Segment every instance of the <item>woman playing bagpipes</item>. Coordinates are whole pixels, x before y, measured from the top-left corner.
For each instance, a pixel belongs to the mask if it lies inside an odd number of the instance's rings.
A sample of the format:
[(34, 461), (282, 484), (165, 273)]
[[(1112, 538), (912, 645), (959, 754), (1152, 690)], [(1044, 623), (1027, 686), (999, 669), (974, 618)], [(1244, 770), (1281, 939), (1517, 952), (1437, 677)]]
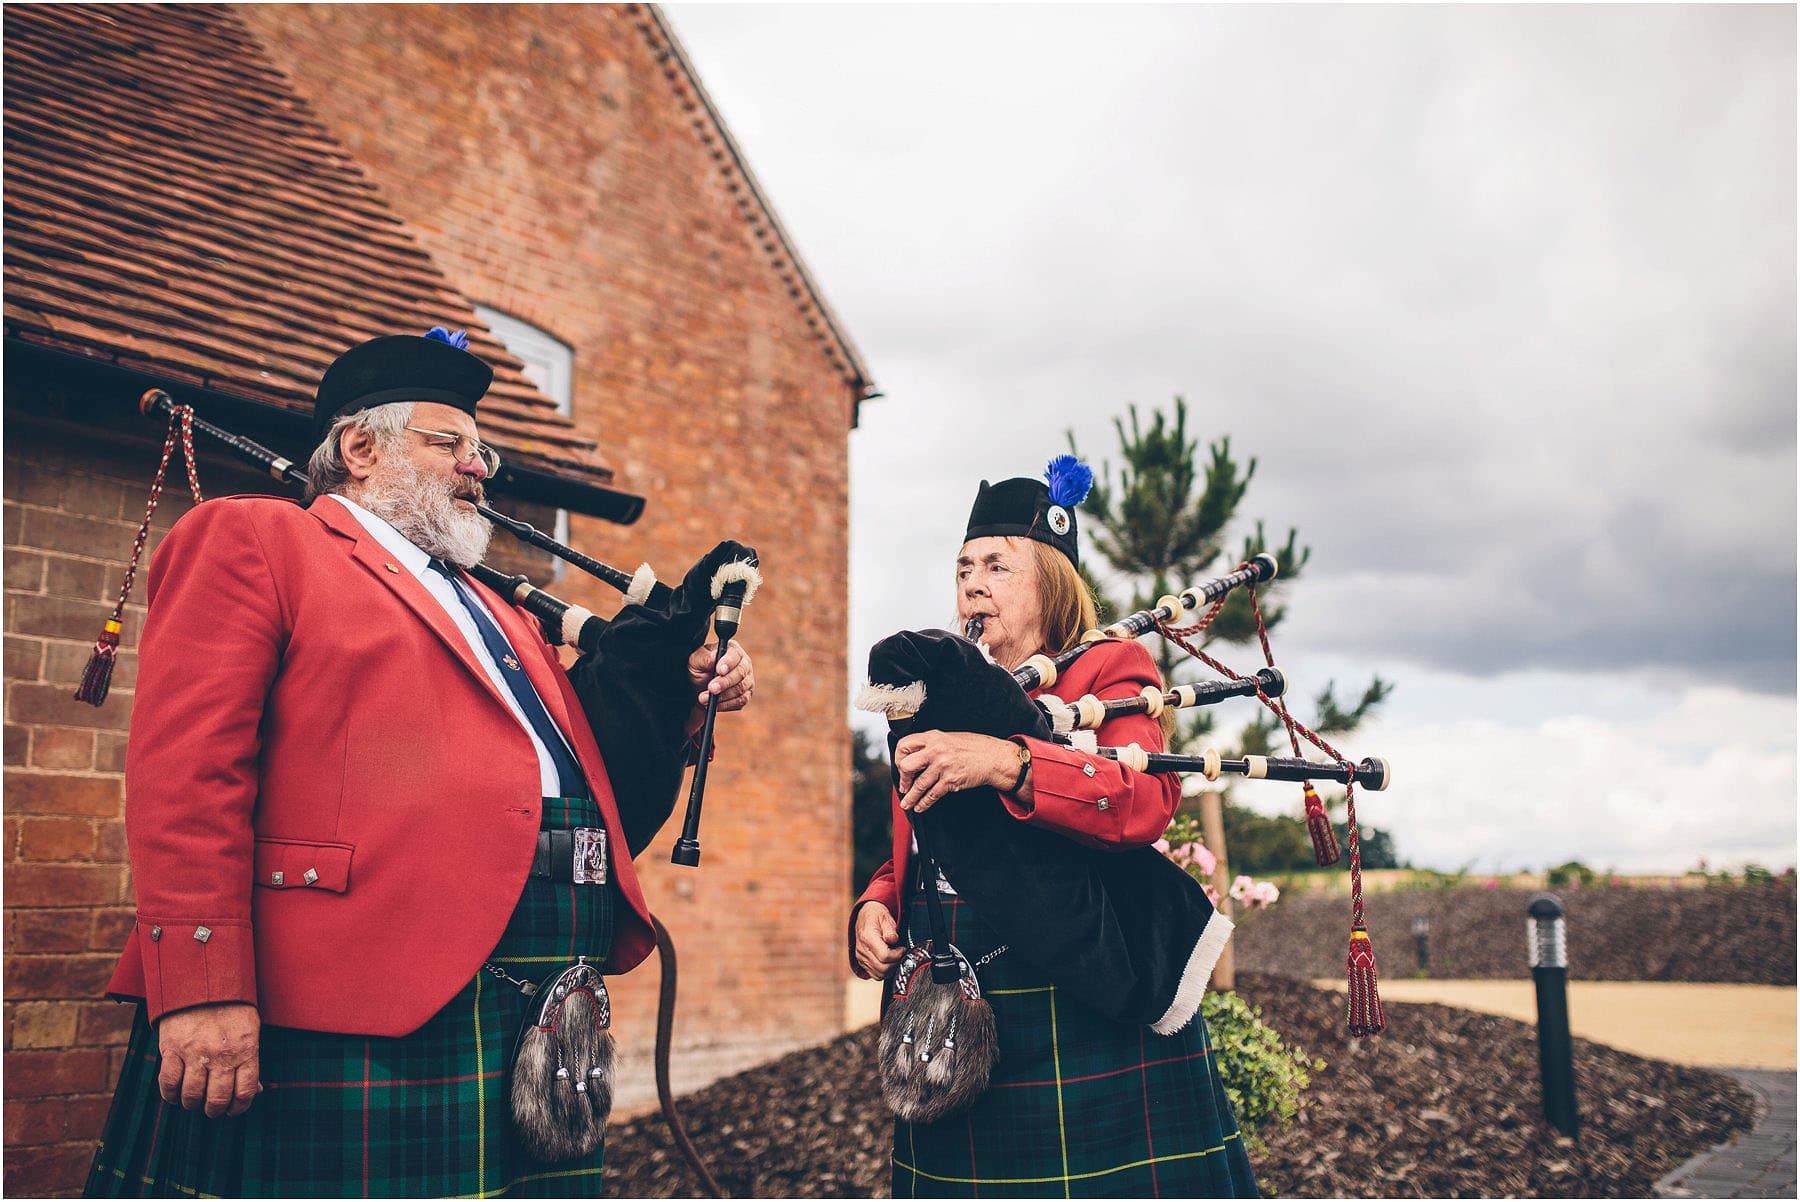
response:
[[(943, 1118), (895, 1121), (892, 1196), (1256, 1196), (1255, 1183), (1198, 1009), (1199, 996), (1231, 924), (1199, 899), (1197, 918), (1170, 915), (1167, 938), (1158, 922), (1131, 922), (1177, 952), (1169, 987), (1146, 1009), (1130, 1010), (1122, 995), (1142, 992), (1136, 980), (1118, 982), (1116, 1006), (1104, 952), (1084, 933), (1121, 925), (1104, 889), (1054, 884), (1078, 880), (1081, 858), (1121, 869), (1161, 837), (1181, 797), (1178, 776), (1149, 774), (1044, 737), (1004, 737), (941, 726), (901, 733), (894, 744), (893, 858), (877, 871), (851, 913), (852, 968), (862, 977), (886, 978), (890, 1027), (906, 993), (934, 974), (921, 949), (934, 929), (949, 937), (971, 996), (978, 991), (993, 1017), (945, 1033), (911, 1028), (883, 1038), (884, 1057), (903, 1064), (992, 1039), (991, 1068)], [(1051, 464), (1046, 481), (1018, 478), (980, 486), (956, 563), (958, 629), (973, 635), (1001, 670), (1068, 650), (1098, 624), (1094, 598), (1079, 575), (1075, 507), (1086, 495), (1092, 474), (1066, 455)], [(1062, 697), (1130, 698), (1163, 684), (1148, 651), (1131, 639), (1108, 639), (1089, 648), (1055, 682)], [(1165, 735), (1158, 720), (1140, 713), (1113, 715), (1098, 729), (1099, 743), (1162, 750)], [(939, 822), (959, 806), (987, 804), (997, 825), (990, 838)], [(884, 1061), (883, 1087), (897, 1115), (934, 1113), (894, 1084)], [(1008, 848), (987, 863), (959, 855), (950, 832)], [(942, 633), (896, 636), (946, 648), (963, 640)], [(1018, 685), (989, 665), (1014, 700), (1028, 706)]]

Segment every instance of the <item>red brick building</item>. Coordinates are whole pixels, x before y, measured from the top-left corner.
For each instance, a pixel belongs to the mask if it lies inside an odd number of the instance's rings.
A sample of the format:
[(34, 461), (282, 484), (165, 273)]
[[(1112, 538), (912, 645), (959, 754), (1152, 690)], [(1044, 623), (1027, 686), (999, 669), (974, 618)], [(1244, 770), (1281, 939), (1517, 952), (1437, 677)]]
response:
[[(113, 696), (98, 710), (73, 700), (74, 685), (118, 589), (164, 431), (136, 412), (137, 395), (160, 385), (210, 419), (302, 456), (312, 384), (337, 350), (376, 333), (462, 326), (499, 371), (482, 426), (509, 459), (497, 496), (546, 529), (565, 511), (571, 544), (627, 568), (645, 559), (673, 578), (721, 536), (757, 545), (767, 581), (745, 623), (761, 686), (753, 709), (726, 721), (709, 789), (700, 870), (668, 865), (672, 828), (639, 861), (651, 903), (680, 946), (677, 1087), (834, 1035), (844, 1026), (843, 906), (849, 869), (849, 739), (845, 721), (848, 435), (870, 383), (854, 347), (818, 292), (662, 17), (653, 7), (420, 6), (78, 7), (11, 5), (5, 11), (5, 1192), (17, 1195), (78, 1190), (118, 1067), (130, 1011), (99, 997), (133, 914), (120, 816), (141, 590), (132, 598)], [(657, 969), (653, 962), (616, 985), (619, 1038), (632, 1058), (622, 1104), (646, 1097)], [(618, 604), (606, 587), (496, 536), (497, 561), (605, 614)], [(199, 470), (206, 494), (281, 488), (208, 451)], [(151, 540), (192, 504), (174, 470)]]

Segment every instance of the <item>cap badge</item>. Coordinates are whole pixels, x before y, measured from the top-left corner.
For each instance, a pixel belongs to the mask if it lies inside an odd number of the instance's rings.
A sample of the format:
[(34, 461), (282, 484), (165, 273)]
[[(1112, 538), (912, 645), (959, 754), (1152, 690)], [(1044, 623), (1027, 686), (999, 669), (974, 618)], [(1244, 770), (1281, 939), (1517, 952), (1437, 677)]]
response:
[(1071, 518), (1067, 511), (1060, 505), (1051, 505), (1047, 511), (1047, 522), (1052, 531), (1058, 535), (1066, 535), (1071, 527)]

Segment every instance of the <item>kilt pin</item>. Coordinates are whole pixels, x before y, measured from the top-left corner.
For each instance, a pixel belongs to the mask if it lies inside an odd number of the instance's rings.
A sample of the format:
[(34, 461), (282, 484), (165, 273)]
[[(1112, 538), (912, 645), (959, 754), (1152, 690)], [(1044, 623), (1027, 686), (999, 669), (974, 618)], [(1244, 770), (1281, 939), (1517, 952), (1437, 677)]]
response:
[[(953, 942), (973, 964), (994, 1014), (1000, 1052), (989, 1086), (968, 1111), (927, 1125), (895, 1121), (892, 1161), (893, 1197), (1258, 1197), (1254, 1175), (1200, 1015), (1170, 1037), (1104, 1017), (1058, 989), (1044, 970), (1007, 951), (1004, 939), (962, 898), (947, 892), (941, 897)], [(1160, 837), (1180, 799), (1178, 779), (1141, 774), (1067, 747), (1026, 738), (1032, 754), (1034, 805), (1001, 795), (1012, 816), (1096, 847), (1116, 849), (1150, 844)], [(1058, 683), (1060, 697), (1128, 698), (1161, 680), (1146, 649), (1133, 641), (1098, 646), (1073, 664)], [(894, 858), (877, 872), (857, 904), (884, 904), (902, 920), (903, 941), (922, 944), (929, 931), (909, 821), (894, 797)], [(1162, 748), (1162, 732), (1156, 720), (1134, 714), (1110, 719), (1099, 731), (1101, 743)]]

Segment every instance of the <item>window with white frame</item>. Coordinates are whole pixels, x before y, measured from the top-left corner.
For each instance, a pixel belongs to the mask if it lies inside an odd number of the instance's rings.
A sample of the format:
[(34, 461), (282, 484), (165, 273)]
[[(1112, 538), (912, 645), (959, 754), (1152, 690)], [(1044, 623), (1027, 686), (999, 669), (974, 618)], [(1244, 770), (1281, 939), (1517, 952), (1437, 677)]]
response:
[[(564, 415), (572, 415), (572, 384), (573, 348), (547, 331), (507, 314), (476, 303), (475, 312), (505, 347), (523, 363), (525, 376), (547, 397), (555, 402), (558, 412)], [(567, 510), (558, 509), (556, 513), (554, 536), (566, 544), (569, 538)], [(554, 575), (561, 577), (563, 566), (559, 559)]]

